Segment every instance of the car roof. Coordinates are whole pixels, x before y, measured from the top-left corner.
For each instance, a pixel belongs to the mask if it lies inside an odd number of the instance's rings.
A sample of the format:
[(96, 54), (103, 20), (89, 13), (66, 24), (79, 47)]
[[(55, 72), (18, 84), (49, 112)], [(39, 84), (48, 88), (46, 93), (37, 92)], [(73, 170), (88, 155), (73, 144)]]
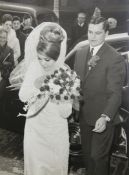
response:
[(115, 41), (114, 42), (116, 41), (129, 40), (129, 36), (128, 33), (120, 33), (116, 34), (109, 35), (106, 37), (106, 41), (111, 42)]
[(22, 3), (18, 3), (6, 2), (0, 1), (0, 9), (6, 10), (10, 9), (9, 10), (22, 12), (26, 12), (30, 13), (34, 15), (37, 14), (37, 15), (39, 14), (52, 13), (52, 10), (51, 10), (47, 8), (42, 7), (34, 5), (26, 4)]

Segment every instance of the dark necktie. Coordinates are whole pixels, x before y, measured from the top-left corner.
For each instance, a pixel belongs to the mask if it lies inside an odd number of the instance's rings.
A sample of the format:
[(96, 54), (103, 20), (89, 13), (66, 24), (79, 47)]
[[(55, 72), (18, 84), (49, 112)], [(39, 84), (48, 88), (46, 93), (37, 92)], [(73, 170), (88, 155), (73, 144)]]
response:
[(88, 63), (91, 58), (92, 58), (93, 54), (94, 48), (91, 48), (91, 50), (89, 50), (89, 52), (87, 56), (87, 59), (85, 67), (87, 67), (85, 69), (85, 73), (86, 77), (87, 77), (89, 70), (89, 68)]
[(90, 59), (93, 55), (94, 48), (92, 48), (90, 52)]
[(92, 69), (91, 68), (91, 66), (89, 66), (90, 61), (92, 60), (94, 48), (91, 48), (91, 50), (89, 54), (88, 61), (88, 70)]

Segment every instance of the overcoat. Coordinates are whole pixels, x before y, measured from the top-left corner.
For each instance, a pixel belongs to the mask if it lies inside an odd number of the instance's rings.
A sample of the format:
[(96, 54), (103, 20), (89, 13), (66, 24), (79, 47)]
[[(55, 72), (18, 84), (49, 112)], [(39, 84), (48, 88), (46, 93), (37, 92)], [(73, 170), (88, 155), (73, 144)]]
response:
[(14, 57), (13, 50), (5, 44), (3, 47), (0, 47), (0, 73), (1, 77), (0, 84), (0, 99), (4, 96), (4, 92), (6, 88), (7, 85), (8, 87), (9, 83), (8, 79), (10, 75), (10, 74), (14, 67)]

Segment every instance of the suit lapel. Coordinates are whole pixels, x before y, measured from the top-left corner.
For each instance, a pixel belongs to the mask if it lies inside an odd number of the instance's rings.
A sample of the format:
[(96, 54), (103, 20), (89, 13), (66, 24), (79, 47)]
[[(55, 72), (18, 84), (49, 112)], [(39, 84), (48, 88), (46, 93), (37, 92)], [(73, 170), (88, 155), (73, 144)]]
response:
[(103, 60), (103, 56), (102, 56), (106, 48), (107, 44), (105, 43), (104, 43), (97, 53), (96, 55), (100, 57), (100, 58), (99, 62), (102, 58)]
[(86, 71), (87, 64), (88, 60), (89, 46), (82, 49), (84, 50), (80, 50), (82, 51), (80, 52), (78, 62), (79, 60), (78, 64), (79, 66), (78, 65), (79, 69), (79, 74), (81, 78), (82, 81), (84, 81), (84, 79)]
[[(96, 55), (100, 57), (100, 60), (97, 61), (97, 64), (103, 59), (104, 59), (103, 53), (104, 55), (107, 44), (105, 42), (103, 45), (99, 50)], [(84, 84), (85, 82), (91, 73), (93, 73), (96, 68), (97, 65), (95, 67), (90, 70), (88, 68), (88, 64), (87, 66), (87, 70), (84, 77)], [(87, 60), (86, 65), (88, 61), (88, 58), (85, 60)]]

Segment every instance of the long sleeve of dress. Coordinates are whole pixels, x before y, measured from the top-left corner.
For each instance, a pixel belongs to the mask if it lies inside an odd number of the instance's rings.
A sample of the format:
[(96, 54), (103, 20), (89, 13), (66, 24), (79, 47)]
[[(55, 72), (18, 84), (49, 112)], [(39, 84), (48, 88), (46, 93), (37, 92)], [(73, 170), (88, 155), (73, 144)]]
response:
[(27, 72), (26, 71), (25, 77), (19, 92), (19, 97), (21, 101), (25, 102), (32, 97), (32, 96), (37, 90), (37, 89), (34, 84), (36, 79), (41, 76), (42, 76), (42, 72), (41, 68), (38, 63), (37, 61), (33, 61), (30, 65)]

